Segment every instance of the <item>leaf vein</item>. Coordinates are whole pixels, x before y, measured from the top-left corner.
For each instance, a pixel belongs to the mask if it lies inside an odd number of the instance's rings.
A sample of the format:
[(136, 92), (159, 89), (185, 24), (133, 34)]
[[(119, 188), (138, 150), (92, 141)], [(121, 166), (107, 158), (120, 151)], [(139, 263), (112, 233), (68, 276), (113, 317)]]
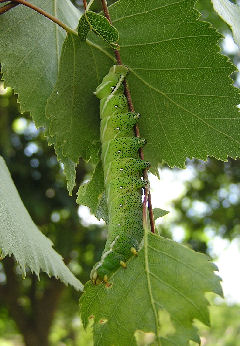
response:
[(205, 318), (205, 317), (202, 313), (201, 309), (195, 304), (193, 300), (189, 298), (183, 293), (179, 290), (170, 284), (162, 280), (157, 276), (154, 273), (150, 272), (149, 273), (149, 274), (162, 284), (164, 285), (181, 296), (197, 310), (202, 317), (204, 322)]
[(181, 264), (187, 267), (193, 271), (194, 272), (201, 276), (205, 279), (205, 277), (202, 273), (202, 272), (196, 270), (195, 268), (188, 264), (173, 256), (167, 253), (166, 252), (155, 248), (150, 245), (149, 244), (149, 248), (150, 248), (154, 251), (172, 259)]
[(191, 36), (175, 37), (174, 39), (174, 37), (158, 41), (150, 42), (139, 43), (126, 45), (122, 45), (119, 47), (124, 48), (134, 47), (143, 46), (156, 45), (164, 42), (175, 41), (185, 39), (195, 38), (204, 37), (211, 37), (214, 35), (193, 35)]
[(131, 68), (131, 70), (136, 77), (147, 86), (151, 89), (156, 91), (156, 92), (160, 94), (167, 99), (177, 107), (185, 111), (185, 112), (190, 114), (205, 125), (215, 131), (225, 136), (237, 144), (240, 145), (240, 142), (231, 136), (224, 132), (216, 128), (212, 125), (211, 125), (202, 118), (201, 117), (182, 106), (175, 101), (168, 97), (167, 94), (158, 89), (154, 87), (146, 81), (135, 72)]
[(116, 23), (123, 20), (127, 18), (130, 18), (141, 15), (144, 15), (154, 11), (176, 5), (187, 1), (185, 0), (181, 0), (183, 1), (178, 1), (174, 3), (165, 5), (163, 6), (157, 7), (150, 10), (136, 13), (122, 17), (121, 17), (117, 19), (113, 20), (113, 23)]

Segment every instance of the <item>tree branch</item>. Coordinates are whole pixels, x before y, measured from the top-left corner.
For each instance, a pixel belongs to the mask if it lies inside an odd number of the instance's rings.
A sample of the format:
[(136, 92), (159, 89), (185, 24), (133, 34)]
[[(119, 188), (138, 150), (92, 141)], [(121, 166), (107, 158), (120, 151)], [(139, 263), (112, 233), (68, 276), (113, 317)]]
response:
[(65, 288), (64, 284), (55, 279), (47, 279), (46, 284), (47, 286), (41, 296), (36, 295), (37, 291), (36, 290), (37, 279), (35, 275), (31, 275), (32, 284), (30, 290), (27, 294), (31, 302), (30, 307), (31, 307), (30, 311), (24, 309), (19, 302), (19, 298), (22, 296), (21, 287), (18, 277), (15, 271), (15, 264), (13, 258), (5, 258), (3, 262), (4, 270), (7, 280), (6, 285), (0, 285), (0, 303), (5, 304), (10, 314), (24, 338), (26, 346), (30, 346), (34, 345), (39, 346), (47, 345), (47, 341), (49, 332), (58, 303), (62, 293)]
[[(151, 232), (155, 234), (155, 226), (152, 207), (151, 200), (151, 196), (149, 186), (148, 186), (144, 188), (143, 214), (143, 223), (145, 227), (147, 224), (147, 205), (148, 203), (149, 215), (150, 222), (151, 228)], [(134, 108), (132, 100), (130, 91), (128, 86), (126, 80), (124, 80), (124, 91), (127, 98), (129, 109), (132, 112), (134, 112)], [(113, 24), (112, 23), (106, 0), (101, 0), (103, 11), (105, 16), (111, 24)], [(114, 52), (117, 62), (118, 65), (122, 65), (122, 62), (119, 50), (114, 50)], [(135, 133), (136, 137), (140, 137), (140, 131), (138, 125), (135, 125)], [(141, 159), (144, 160), (144, 155), (143, 150), (141, 147), (139, 150), (139, 154)], [(145, 180), (148, 180), (148, 173), (146, 168), (143, 172), (143, 176)]]
[[(19, 5), (18, 3), (10, 3), (5, 5), (1, 7), (0, 8), (0, 15)], [(0, 1), (3, 2), (5, 1)]]
[(33, 312), (36, 308), (36, 290), (37, 278), (35, 274), (31, 274), (31, 284), (29, 293), (29, 297), (31, 304), (31, 308)]
[[(49, 19), (58, 25), (66, 31), (75, 35), (77, 35), (77, 32), (72, 29), (62, 22), (57, 18), (48, 13), (40, 8), (29, 2), (24, 0), (15, 0), (11, 2), (14, 3), (21, 4), (23, 5), (30, 8), (35, 11)], [(3, 1), (0, 2), (4, 2), (4, 0)]]
[(10, 314), (16, 323), (18, 327), (22, 334), (23, 334), (28, 327), (28, 317), (23, 307), (19, 303), (20, 291), (19, 282), (16, 274), (14, 268), (15, 264), (13, 259), (9, 257), (10, 258), (5, 258), (2, 262), (7, 279), (7, 283), (2, 287), (1, 292), (4, 296), (0, 296), (1, 301), (6, 304), (9, 310)]
[(83, 0), (83, 5), (85, 12), (87, 8), (87, 0)]
[(58, 280), (54, 278), (51, 278), (48, 282), (48, 287), (46, 287), (43, 294), (41, 298), (39, 298), (36, 302), (36, 307), (35, 311), (36, 315), (35, 317), (38, 325), (38, 333), (41, 334), (46, 333), (48, 334), (56, 311), (59, 300), (63, 292), (66, 287), (63, 283)]

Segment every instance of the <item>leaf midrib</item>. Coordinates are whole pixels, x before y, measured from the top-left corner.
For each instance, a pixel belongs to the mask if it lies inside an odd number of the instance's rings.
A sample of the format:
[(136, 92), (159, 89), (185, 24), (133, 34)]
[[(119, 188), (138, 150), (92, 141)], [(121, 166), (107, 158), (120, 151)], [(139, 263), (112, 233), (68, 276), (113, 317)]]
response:
[[(59, 29), (58, 25), (55, 25), (55, 29), (56, 43), (56, 51), (57, 65), (57, 69), (59, 72), (59, 65), (60, 61), (59, 52)], [(53, 13), (56, 18), (58, 17), (57, 14), (57, 0), (53, 0)]]
[(151, 286), (150, 273), (148, 257), (148, 231), (146, 230), (144, 230), (144, 245), (143, 249), (144, 253), (144, 257), (145, 273), (146, 273), (148, 290), (152, 307), (155, 319), (156, 329), (157, 342), (159, 346), (161, 346), (161, 344), (159, 338), (159, 324), (158, 315), (154, 301), (154, 299)]
[[(140, 12), (130, 15), (118, 18), (118, 19), (111, 21), (114, 23), (118, 22), (127, 18), (131, 18), (137, 16), (144, 15), (157, 10), (168, 7), (185, 2), (187, 1), (185, 0), (181, 0), (183, 1), (178, 1), (174, 3), (165, 5), (163, 6), (157, 7), (147, 11)], [(114, 8), (114, 4), (110, 7)]]

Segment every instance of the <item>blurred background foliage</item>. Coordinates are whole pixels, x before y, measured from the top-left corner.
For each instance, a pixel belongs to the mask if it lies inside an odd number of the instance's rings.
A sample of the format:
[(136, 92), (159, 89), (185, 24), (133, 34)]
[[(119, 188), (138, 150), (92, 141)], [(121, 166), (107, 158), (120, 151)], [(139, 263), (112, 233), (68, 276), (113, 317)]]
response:
[[(35, 128), (28, 114), (20, 114), (16, 96), (11, 88), (4, 88), (3, 82), (0, 83), (0, 153), (5, 159), (21, 197), (33, 220), (39, 227), (55, 244), (55, 248), (63, 257), (76, 276), (84, 283), (88, 280), (90, 271), (93, 265), (99, 258), (105, 242), (106, 231), (104, 226), (94, 225), (86, 226), (79, 216), (75, 199), (76, 189), (72, 197), (68, 196), (62, 168), (57, 161), (53, 148), (48, 146), (42, 131)], [(30, 273), (24, 281), (17, 266), (10, 257), (0, 263), (0, 346), (20, 345), (37, 346), (59, 345), (66, 346), (79, 346), (92, 345), (90, 329), (86, 332), (82, 328), (78, 312), (78, 304), (79, 294), (70, 287), (66, 287), (54, 279), (49, 278), (43, 273), (40, 281)], [(159, 225), (161, 234), (172, 237), (176, 225), (183, 230), (181, 241), (197, 251), (211, 254), (210, 240), (216, 236), (230, 240), (240, 237), (240, 160), (230, 160), (224, 163), (211, 158), (206, 162), (194, 160), (188, 162), (188, 166), (194, 171), (194, 178), (186, 183), (186, 193), (172, 204), (175, 212), (170, 224)], [(212, 324), (211, 330), (196, 322), (202, 336), (202, 345), (215, 346), (240, 346), (240, 307), (236, 304), (229, 305), (217, 300), (216, 306), (210, 308)], [(202, 19), (209, 21), (223, 34), (230, 37), (231, 33), (228, 27), (214, 12), (210, 0), (199, 0), (198, 7), (202, 14)], [(77, 185), (87, 178), (90, 168), (81, 161), (77, 171)], [(235, 64), (240, 66), (240, 52), (230, 51), (228, 55)], [(100, 11), (100, 0), (96, 0), (93, 10)], [(82, 1), (74, 0), (75, 5), (81, 8)], [(239, 80), (234, 73), (233, 78), (238, 87)]]

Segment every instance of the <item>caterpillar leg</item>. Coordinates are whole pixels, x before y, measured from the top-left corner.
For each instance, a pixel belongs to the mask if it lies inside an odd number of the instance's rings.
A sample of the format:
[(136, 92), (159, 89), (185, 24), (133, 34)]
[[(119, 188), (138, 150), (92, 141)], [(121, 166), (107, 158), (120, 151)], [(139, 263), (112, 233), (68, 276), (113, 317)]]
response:
[(131, 253), (135, 256), (138, 256), (138, 254), (137, 250), (133, 247), (130, 249)]
[(120, 265), (125, 269), (127, 268), (127, 266), (126, 262), (120, 261)]

